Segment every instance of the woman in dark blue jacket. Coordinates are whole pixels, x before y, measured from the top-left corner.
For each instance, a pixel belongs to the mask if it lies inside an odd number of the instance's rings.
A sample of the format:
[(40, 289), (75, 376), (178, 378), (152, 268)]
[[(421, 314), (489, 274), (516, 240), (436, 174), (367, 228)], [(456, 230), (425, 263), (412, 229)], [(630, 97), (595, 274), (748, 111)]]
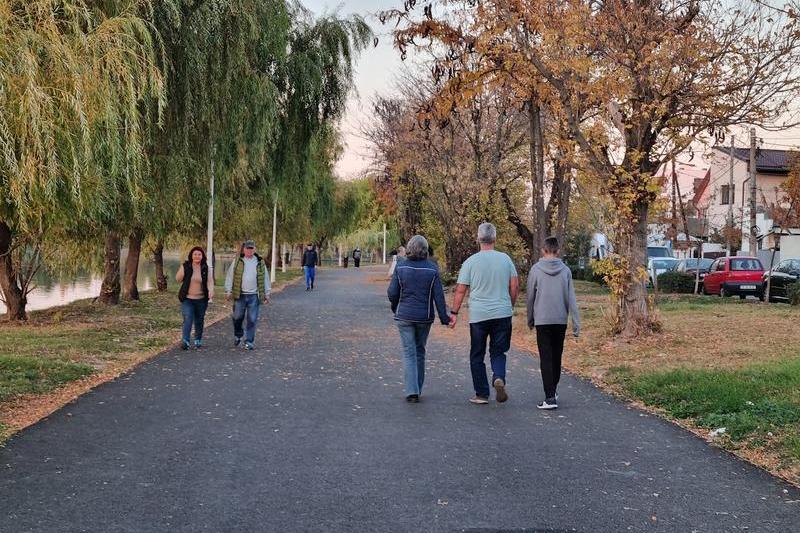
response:
[(406, 248), (406, 258), (397, 263), (388, 291), (388, 295), (399, 330), (403, 348), (405, 391), (407, 401), (415, 403), (419, 401), (419, 396), (424, 382), (426, 342), (437, 311), (442, 325), (448, 325), (450, 321), (446, 306), (443, 289), (437, 265), (428, 259), (428, 244), (426, 239), (418, 234), (410, 239)]

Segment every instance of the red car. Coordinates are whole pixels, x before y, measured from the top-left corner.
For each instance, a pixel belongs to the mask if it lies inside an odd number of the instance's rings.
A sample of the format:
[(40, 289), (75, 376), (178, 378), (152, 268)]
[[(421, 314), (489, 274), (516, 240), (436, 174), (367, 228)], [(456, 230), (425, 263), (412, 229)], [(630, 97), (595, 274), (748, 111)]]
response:
[(737, 294), (742, 300), (749, 294), (763, 300), (764, 294), (763, 276), (764, 270), (761, 261), (754, 257), (740, 257), (720, 257), (712, 264), (703, 281), (703, 294), (718, 294), (723, 297)]

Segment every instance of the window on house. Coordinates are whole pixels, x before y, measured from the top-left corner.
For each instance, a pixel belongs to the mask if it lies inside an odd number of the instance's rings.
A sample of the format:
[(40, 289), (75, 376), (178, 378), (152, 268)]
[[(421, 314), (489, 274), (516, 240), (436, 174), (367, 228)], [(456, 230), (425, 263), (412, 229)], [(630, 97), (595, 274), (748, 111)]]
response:
[(733, 204), (735, 200), (735, 188), (732, 188), (728, 185), (721, 185), (721, 204), (726, 205)]

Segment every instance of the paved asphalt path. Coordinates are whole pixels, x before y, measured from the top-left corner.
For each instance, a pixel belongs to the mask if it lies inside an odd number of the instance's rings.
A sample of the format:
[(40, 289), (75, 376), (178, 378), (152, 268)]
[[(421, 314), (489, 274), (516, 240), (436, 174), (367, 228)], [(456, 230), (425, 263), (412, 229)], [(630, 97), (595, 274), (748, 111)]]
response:
[(399, 344), (377, 270), (344, 270), (322, 270), (312, 294), (298, 284), (275, 296), (260, 323), (255, 352), (233, 349), (229, 320), (210, 328), (203, 352), (170, 351), (119, 379), (101, 387), (12, 439), (0, 453), (0, 532), (201, 532), (257, 531), (270, 532), (457, 532), (800, 531), (800, 493), (765, 473), (718, 450), (673, 425), (626, 406), (581, 381), (566, 377), (560, 390), (561, 409), (545, 414), (534, 407), (542, 392), (535, 359), (513, 350), (509, 360), (509, 403), (471, 406), (466, 329), (453, 333), (437, 325), (430, 339), (428, 376), (421, 404), (407, 404), (403, 398)]

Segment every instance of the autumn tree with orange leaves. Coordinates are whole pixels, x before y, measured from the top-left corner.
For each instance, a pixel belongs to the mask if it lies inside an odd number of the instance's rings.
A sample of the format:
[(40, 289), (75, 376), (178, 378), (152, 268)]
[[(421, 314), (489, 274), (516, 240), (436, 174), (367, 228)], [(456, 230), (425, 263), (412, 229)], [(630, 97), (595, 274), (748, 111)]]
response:
[(630, 336), (653, 331), (659, 326), (644, 284), (648, 214), (659, 193), (656, 170), (705, 134), (743, 123), (773, 129), (797, 93), (800, 58), (800, 34), (796, 8), (776, 9), (756, 0), (732, 3), (721, 0), (572, 0), (557, 2), (542, 0), (437, 0), (418, 3), (412, 0), (383, 16), (396, 21), (395, 44), (403, 55), (410, 46), (443, 50), (447, 59), (444, 84), (452, 94), (467, 93), (474, 84), (511, 87), (519, 98), (548, 109), (565, 128), (560, 141), (576, 143), (576, 165), (598, 182), (614, 207), (614, 237), (616, 253), (605, 267), (605, 276), (612, 290), (615, 333)]

